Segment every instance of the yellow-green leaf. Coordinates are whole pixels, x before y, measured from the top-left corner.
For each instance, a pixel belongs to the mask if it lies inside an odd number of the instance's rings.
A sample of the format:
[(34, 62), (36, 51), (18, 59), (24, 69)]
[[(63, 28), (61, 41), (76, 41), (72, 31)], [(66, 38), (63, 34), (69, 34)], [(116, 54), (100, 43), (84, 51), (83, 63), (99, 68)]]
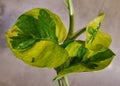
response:
[[(62, 77), (67, 74), (72, 73), (85, 72), (89, 72), (98, 71), (103, 69), (107, 67), (111, 62), (115, 54), (109, 49), (106, 50), (101, 52), (99, 52), (97, 53), (87, 59), (83, 61), (77, 61), (77, 62), (73, 64), (73, 63), (70, 65), (60, 70), (59, 69), (58, 75), (54, 78), (57, 79), (58, 79)], [(83, 57), (84, 59), (84, 56)]]
[(26, 12), (19, 17), (16, 22), (6, 33), (6, 37), (8, 44), (12, 51), (15, 55), (18, 58), (22, 60), (26, 63), (33, 66), (39, 67), (43, 67), (54, 68), (59, 66), (65, 62), (68, 58), (68, 54), (66, 50), (60, 46), (59, 45), (60, 42), (63, 42), (66, 37), (66, 29), (60, 18), (57, 15), (46, 9), (40, 8), (36, 8), (31, 10), (27, 12)]
[(99, 51), (103, 51), (109, 48), (110, 44), (111, 44), (112, 40), (109, 34), (108, 34), (103, 31), (99, 31), (95, 34), (97, 35), (95, 36), (93, 41), (89, 43), (86, 43), (86, 47), (93, 51), (97, 51), (95, 52)]
[(22, 60), (26, 63), (33, 66), (40, 67), (56, 68), (57, 67), (64, 63), (68, 58), (68, 54), (66, 50), (58, 45), (51, 41), (44, 41), (36, 42), (32, 47), (28, 49), (23, 51), (19, 51), (13, 48), (12, 47), (10, 41), (10, 37), (9, 39), (8, 35), (6, 35), (8, 44), (12, 51), (16, 57)]
[(13, 48), (19, 50), (24, 50), (33, 46), (34, 44), (35, 43), (42, 40), (48, 40), (58, 43), (64, 41), (64, 40), (66, 37), (66, 29), (60, 18), (55, 14), (46, 9), (38, 8), (34, 8), (36, 9), (33, 9), (21, 15), (17, 20), (15, 24), (11, 29), (12, 32), (14, 28), (17, 34), (15, 35), (10, 36), (11, 42)]
[(104, 31), (100, 30), (100, 27), (102, 23), (104, 16), (104, 14), (102, 14), (88, 24), (87, 26), (86, 33), (86, 47), (91, 50), (93, 51), (97, 51), (95, 52), (99, 51), (103, 51), (109, 48), (109, 46), (112, 40), (109, 34), (105, 33)]

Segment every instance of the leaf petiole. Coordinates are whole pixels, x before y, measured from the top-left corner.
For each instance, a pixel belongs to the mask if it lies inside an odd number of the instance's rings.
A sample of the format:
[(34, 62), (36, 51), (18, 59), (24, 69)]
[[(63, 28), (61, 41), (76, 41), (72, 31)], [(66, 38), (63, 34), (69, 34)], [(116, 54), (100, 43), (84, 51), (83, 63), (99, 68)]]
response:
[(59, 86), (69, 86), (69, 82), (68, 81), (67, 76), (63, 76), (62, 78), (58, 79), (58, 82)]
[(58, 81), (59, 86), (63, 86), (61, 79), (56, 80)]
[(79, 36), (86, 31), (86, 27), (85, 27), (81, 29), (76, 32), (72, 35), (70, 39), (75, 39)]
[(74, 29), (74, 11), (73, 7), (72, 0), (65, 0), (66, 5), (67, 4), (69, 12), (69, 20), (70, 18), (69, 22), (70, 20), (69, 25), (69, 29), (68, 34), (66, 40), (67, 40), (73, 35)]

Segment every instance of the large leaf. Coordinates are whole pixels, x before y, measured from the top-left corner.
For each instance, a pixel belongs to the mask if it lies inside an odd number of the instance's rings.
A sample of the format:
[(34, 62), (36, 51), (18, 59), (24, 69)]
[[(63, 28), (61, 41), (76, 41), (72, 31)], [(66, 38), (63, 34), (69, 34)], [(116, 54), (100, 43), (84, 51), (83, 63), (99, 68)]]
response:
[(107, 49), (108, 49), (109, 46), (112, 40), (109, 34), (105, 33), (105, 32), (100, 30), (100, 27), (102, 23), (104, 16), (104, 14), (102, 14), (88, 24), (87, 26), (86, 33), (86, 47), (90, 49), (91, 50), (95, 51), (99, 51), (99, 50), (103, 51)]
[(46, 9), (42, 9), (36, 8), (37, 9), (29, 10), (31, 11), (25, 13), (18, 18), (15, 24), (11, 29), (14, 28), (18, 28), (15, 30), (19, 33), (17, 35), (13, 36), (11, 36), (11, 43), (13, 48), (18, 50), (22, 50), (26, 49), (30, 47), (32, 47), (32, 44), (33, 46), (35, 42), (43, 40), (49, 40), (53, 41), (57, 43), (57, 42), (61, 42), (65, 39), (66, 35), (66, 29), (62, 22), (58, 16), (52, 13)]
[(26, 63), (33, 66), (39, 67), (43, 67), (54, 68), (59, 66), (63, 63), (68, 59), (68, 55), (67, 51), (58, 45), (51, 41), (39, 41), (41, 42), (36, 42), (33, 46), (33, 47), (28, 49), (24, 51), (19, 51), (12, 48), (13, 49), (11, 49), (16, 56), (18, 58), (22, 60)]
[[(67, 52), (68, 51), (70, 59), (69, 63), (66, 64), (66, 63), (62, 65), (64, 67), (59, 67), (57, 68), (58, 74), (56, 78), (54, 79), (57, 79), (67, 74), (77, 72), (89, 72), (101, 70), (105, 68), (109, 65), (112, 60), (114, 55), (116, 55), (109, 49), (108, 49), (104, 51), (98, 52), (93, 52), (92, 50), (92, 52), (86, 48), (84, 44), (80, 44), (77, 42), (73, 42), (69, 44), (66, 48)], [(65, 66), (66, 65), (68, 66)]]
[(66, 50), (60, 46), (58, 44), (64, 40), (66, 36), (66, 29), (60, 18), (55, 14), (46, 9), (36, 8), (25, 13), (18, 18), (15, 24), (6, 34), (6, 36), (8, 44), (13, 52), (16, 56), (17, 58), (21, 59), (28, 64), (39, 67), (48, 67), (52, 68), (57, 67), (64, 63), (68, 58), (68, 54)]

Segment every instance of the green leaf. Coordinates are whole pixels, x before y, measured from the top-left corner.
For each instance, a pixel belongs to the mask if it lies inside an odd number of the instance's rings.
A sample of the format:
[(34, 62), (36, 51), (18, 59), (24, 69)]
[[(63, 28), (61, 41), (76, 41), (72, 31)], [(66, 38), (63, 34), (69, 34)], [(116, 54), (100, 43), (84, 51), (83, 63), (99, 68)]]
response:
[(62, 43), (66, 37), (66, 29), (60, 18), (55, 14), (46, 9), (40, 8), (36, 8), (31, 10), (27, 12), (26, 12), (19, 17), (16, 22), (11, 29), (10, 28), (6, 34), (6, 37), (8, 44), (12, 51), (15, 55), (18, 58), (22, 60), (26, 63), (33, 66), (40, 67), (56, 68), (57, 67), (64, 63), (68, 58), (68, 53), (65, 49), (58, 45), (61, 41)]
[(96, 34), (99, 30), (103, 20), (104, 16), (104, 14), (103, 14), (99, 16), (88, 24), (86, 28), (86, 42), (88, 43), (92, 43), (92, 42), (94, 39), (96, 35)]
[(11, 43), (14, 49), (21, 50), (22, 48), (22, 50), (27, 48), (33, 45), (37, 40), (33, 38), (30, 36), (23, 34), (19, 34), (19, 36), (12, 37), (10, 38), (16, 41), (11, 41)]
[(54, 78), (56, 79), (60, 78), (65, 75), (70, 73), (79, 72), (89, 72), (101, 70), (105, 68), (109, 65), (112, 60), (114, 55), (115, 55), (109, 48), (109, 46), (111, 42), (111, 37), (106, 33), (100, 30), (100, 28), (102, 21), (104, 17), (104, 14), (101, 15), (88, 24), (86, 31), (86, 40), (85, 44), (81, 42), (77, 42), (75, 41), (67, 45), (65, 49), (67, 50), (69, 54), (70, 60), (66, 62), (66, 63), (61, 66), (63, 67), (58, 67), (57, 69), (58, 75)]
[(75, 56), (76, 54), (77, 56), (79, 52), (78, 51), (82, 45), (83, 44), (81, 44), (78, 42), (74, 41), (70, 43), (66, 46), (65, 50), (66, 49), (68, 51), (69, 55), (71, 58)]
[[(65, 61), (67, 62), (64, 63), (60, 66), (56, 68), (55, 68), (58, 73), (60, 71), (67, 67), (73, 63), (73, 64), (77, 62), (74, 62), (75, 59), (76, 61), (76, 59), (73, 58), (77, 58), (78, 61), (78, 58), (80, 61), (81, 57), (80, 58), (76, 56), (79, 55), (80, 52), (77, 52), (82, 44), (80, 44), (80, 43), (73, 40), (69, 41), (71, 40), (69, 40), (63, 44), (62, 47), (64, 47), (66, 49), (69, 55), (69, 59)], [(64, 46), (64, 45), (65, 45), (66, 46)]]
[(104, 31), (100, 30), (100, 27), (104, 17), (104, 14), (102, 14), (88, 24), (87, 26), (86, 33), (86, 47), (91, 50), (94, 51), (103, 51), (109, 48), (109, 46), (112, 40), (109, 34), (105, 33)]
[[(12, 28), (13, 28), (17, 27), (18, 31), (18, 35), (13, 36), (11, 37), (11, 41), (13, 48), (20, 50), (24, 50), (30, 47), (32, 47), (33, 44), (38, 41), (44, 40), (48, 40), (53, 41), (57, 43), (57, 42), (61, 42), (65, 39), (66, 35), (66, 33), (65, 29), (66, 29), (58, 16), (52, 13), (46, 9), (40, 9), (36, 8), (36, 9), (31, 10), (25, 13), (18, 18), (15, 24)], [(32, 15), (33, 10), (40, 10), (38, 11), (34, 11), (37, 13), (33, 14)], [(63, 32), (63, 30), (65, 35), (61, 36), (63, 35), (61, 34)], [(35, 16), (36, 14), (37, 16), (37, 17)], [(61, 28), (62, 26), (62, 30)]]
[(40, 67), (45, 67), (52, 68), (60, 66), (61, 64), (65, 62), (68, 58), (68, 54), (66, 50), (62, 48), (58, 45), (50, 41), (42, 41), (38, 42), (31, 48), (23, 52), (21, 51), (17, 52), (19, 51), (13, 51), (18, 53), (15, 55), (18, 57), (26, 63), (33, 66)]
[[(69, 54), (70, 60), (66, 62), (67, 64), (68, 65), (64, 64), (62, 66), (64, 67), (58, 67), (58, 71), (57, 69), (58, 75), (54, 78), (57, 79), (58, 79), (62, 77), (67, 74), (77, 72), (89, 72), (101, 70), (107, 67), (111, 62), (115, 54), (109, 49), (109, 46), (111, 42), (111, 36), (106, 33), (100, 30), (100, 28), (102, 21), (104, 17), (104, 14), (101, 14), (101, 15), (88, 24), (86, 31), (86, 40), (85, 44), (81, 42), (80, 43), (75, 41), (67, 45), (65, 49), (67, 50)], [(59, 69), (60, 68), (62, 69)]]
[[(103, 69), (109, 65), (109, 63), (111, 62), (111, 60), (109, 60), (108, 62), (106, 62), (107, 59), (112, 59), (115, 54), (110, 49), (107, 49), (108, 50), (102, 51), (102, 52), (99, 52), (93, 55), (93, 56), (90, 56), (90, 57), (89, 56), (87, 60), (82, 61), (83, 64), (92, 70), (95, 71)], [(105, 62), (106, 62), (106, 63)], [(102, 64), (101, 64), (102, 63)]]
[[(65, 48), (69, 54), (69, 59), (63, 64), (57, 68), (56, 69), (59, 75), (59, 71), (60, 73), (63, 69), (64, 72), (65, 69), (77, 64), (81, 62), (83, 58), (84, 55), (86, 54), (87, 50), (84, 45), (85, 44), (78, 43), (80, 42), (72, 41), (74, 42), (70, 42)], [(67, 74), (67, 73), (66, 72), (66, 74)]]
[(97, 32), (95, 37), (91, 37), (93, 38), (92, 41), (93, 42), (87, 43), (86, 42), (86, 47), (91, 50), (93, 51), (97, 51), (95, 52), (99, 51), (103, 51), (109, 48), (110, 44), (111, 44), (112, 40), (109, 34), (108, 34), (103, 31), (99, 31)]
[[(36, 19), (32, 16), (27, 15), (23, 14), (23, 15), (19, 17), (15, 25), (20, 29), (20, 33), (19, 33), (20, 35), (13, 37), (11, 37), (12, 41), (11, 41), (13, 48), (18, 49), (20, 50), (24, 49), (28, 47), (30, 47), (34, 44), (33, 43), (37, 41), (44, 40), (52, 40), (57, 41), (57, 38), (55, 32), (55, 25), (56, 27), (54, 20), (50, 18), (49, 14), (44, 10), (41, 10), (39, 15), (38, 18), (39, 19)], [(30, 45), (25, 45), (27, 44), (23, 42), (26, 42)], [(32, 39), (32, 41), (34, 40), (34, 42), (33, 42), (29, 41), (30, 40)], [(15, 45), (14, 47), (14, 44), (17, 45), (17, 48), (16, 47)], [(30, 42), (32, 43), (29, 43)]]
[(113, 56), (111, 55), (116, 55), (109, 49), (107, 49), (107, 50), (103, 52), (99, 52), (93, 56), (91, 56), (88, 60), (88, 62), (98, 62), (109, 58)]
[[(82, 61), (76, 62), (72, 65), (70, 65), (59, 71), (57, 77), (56, 75), (55, 79), (58, 79), (65, 75), (70, 73), (81, 72), (87, 72), (98, 71), (103, 69), (107, 67), (111, 62), (115, 54), (109, 49), (105, 50), (107, 51), (104, 51), (97, 53), (94, 55), (90, 57), (85, 61)], [(84, 59), (85, 54), (83, 57)]]
[(43, 41), (37, 42), (33, 45), (34, 46), (28, 49), (23, 51), (19, 51), (11, 47), (9, 39), (7, 40), (10, 47), (12, 51), (16, 57), (22, 60), (26, 63), (33, 66), (38, 67), (40, 67), (45, 68), (43, 67), (51, 68), (55, 68), (59, 66), (65, 62), (67, 59), (68, 61), (68, 56), (69, 56), (67, 51), (63, 48), (61, 47), (57, 44), (51, 41)]

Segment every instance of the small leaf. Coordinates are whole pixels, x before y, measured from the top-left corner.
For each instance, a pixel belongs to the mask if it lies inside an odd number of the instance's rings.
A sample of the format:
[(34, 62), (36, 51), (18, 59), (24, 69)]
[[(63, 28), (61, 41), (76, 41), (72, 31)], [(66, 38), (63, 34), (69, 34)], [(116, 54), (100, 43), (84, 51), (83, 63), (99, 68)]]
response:
[(92, 35), (94, 35), (96, 32), (96, 30), (91, 27), (89, 27), (88, 32)]
[(83, 59), (84, 56), (88, 50), (87, 51), (87, 47), (86, 49), (84, 45), (81, 45), (77, 51), (75, 56), (71, 59), (70, 64), (70, 65), (74, 65), (80, 63)]
[(87, 38), (86, 39), (87, 43), (92, 42), (92, 41), (88, 39), (93, 38), (96, 36), (97, 31), (99, 31), (101, 25), (104, 17), (104, 14), (103, 14), (99, 16), (88, 24), (86, 30), (86, 36)]
[(91, 50), (93, 51), (97, 51), (95, 52), (99, 51), (103, 51), (109, 48), (110, 44), (111, 44), (112, 40), (109, 34), (108, 34), (103, 31), (99, 31), (95, 34), (97, 35), (93, 38), (92, 42), (88, 43), (86, 43), (86, 47)]
[(65, 48), (68, 52), (70, 57), (74, 57), (77, 53), (79, 49), (79, 48), (83, 45), (75, 41), (72, 42), (65, 47), (67, 48)]
[(112, 40), (109, 34), (105, 33), (104, 31), (100, 30), (100, 27), (102, 23), (104, 16), (104, 14), (102, 14), (88, 24), (87, 26), (86, 33), (86, 47), (91, 50), (94, 51), (103, 51), (109, 48), (109, 46)]
[(85, 61), (77, 62), (76, 64), (72, 65), (70, 65), (67, 67), (58, 72), (58, 75), (54, 78), (56, 79), (60, 78), (65, 75), (70, 73), (79, 72), (87, 72), (98, 71), (103, 69), (107, 67), (111, 62), (115, 54), (109, 49), (108, 50), (97, 53), (94, 55), (90, 57)]
[[(61, 46), (65, 48), (69, 55), (68, 54), (69, 59), (65, 61), (67, 62), (64, 63), (60, 66), (56, 68), (55, 68), (58, 73), (60, 71), (72, 64), (76, 63), (77, 62), (74, 62), (75, 59), (73, 58), (77, 58), (78, 61), (79, 57), (77, 57), (77, 54), (79, 53), (77, 53), (79, 49), (82, 44), (78, 43), (80, 42), (73, 41), (69, 41), (69, 40), (65, 43), (65, 47), (63, 46)], [(64, 44), (63, 43), (63, 45), (64, 45)], [(73, 62), (74, 63), (72, 63), (72, 62)]]
[[(65, 49), (66, 49), (69, 55), (69, 59), (63, 64), (57, 68), (56, 69), (59, 75), (59, 71), (60, 72), (65, 69), (77, 64), (81, 62), (84, 55), (86, 54), (87, 50), (84, 45), (85, 44), (81, 44), (78, 42), (75, 41), (71, 42), (67, 45)], [(66, 72), (66, 74), (67, 74), (67, 73)]]
[(116, 55), (109, 49), (107, 49), (107, 50), (103, 52), (99, 52), (93, 56), (90, 57), (87, 62), (99, 62), (109, 58), (113, 56), (114, 55)]

